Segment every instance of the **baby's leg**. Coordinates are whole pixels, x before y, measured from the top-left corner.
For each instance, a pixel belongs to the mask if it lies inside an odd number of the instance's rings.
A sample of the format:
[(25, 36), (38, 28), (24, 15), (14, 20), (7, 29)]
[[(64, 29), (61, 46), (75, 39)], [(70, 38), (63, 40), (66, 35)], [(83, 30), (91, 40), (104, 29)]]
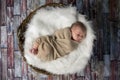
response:
[(41, 60), (46, 61), (50, 61), (48, 60), (53, 59), (53, 51), (54, 53), (52, 46), (46, 43), (41, 43), (39, 47), (38, 48), (38, 56)]

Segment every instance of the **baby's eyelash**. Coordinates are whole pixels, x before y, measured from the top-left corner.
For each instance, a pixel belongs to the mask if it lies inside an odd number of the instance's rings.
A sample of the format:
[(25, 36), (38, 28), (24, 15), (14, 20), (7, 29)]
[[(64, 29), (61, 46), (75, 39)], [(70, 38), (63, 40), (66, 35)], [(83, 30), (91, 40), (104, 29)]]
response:
[(78, 33), (77, 36), (80, 36)]

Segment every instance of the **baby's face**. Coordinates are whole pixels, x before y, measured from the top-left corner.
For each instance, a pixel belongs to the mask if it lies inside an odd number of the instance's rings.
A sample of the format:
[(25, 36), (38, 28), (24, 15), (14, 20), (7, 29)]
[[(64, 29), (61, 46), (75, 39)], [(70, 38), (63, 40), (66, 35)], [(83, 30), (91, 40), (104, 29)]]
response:
[(73, 40), (78, 41), (76, 42), (81, 42), (85, 37), (85, 32), (79, 27), (75, 27), (71, 30), (72, 32), (72, 36)]

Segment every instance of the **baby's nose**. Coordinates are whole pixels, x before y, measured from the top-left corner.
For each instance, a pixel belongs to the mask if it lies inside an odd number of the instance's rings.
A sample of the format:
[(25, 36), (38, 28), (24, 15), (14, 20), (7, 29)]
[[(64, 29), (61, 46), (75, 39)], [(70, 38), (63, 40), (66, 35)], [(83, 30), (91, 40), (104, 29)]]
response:
[(79, 39), (82, 39), (84, 37), (80, 36)]

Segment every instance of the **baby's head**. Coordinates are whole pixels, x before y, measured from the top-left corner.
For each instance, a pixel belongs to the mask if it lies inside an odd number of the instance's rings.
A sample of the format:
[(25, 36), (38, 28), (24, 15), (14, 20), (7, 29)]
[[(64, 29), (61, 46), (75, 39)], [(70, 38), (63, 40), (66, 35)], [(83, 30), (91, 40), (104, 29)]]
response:
[(87, 30), (85, 26), (82, 22), (76, 21), (78, 22), (76, 22), (72, 24), (70, 30), (71, 28), (72, 39), (78, 42), (81, 42), (86, 36), (86, 32)]

